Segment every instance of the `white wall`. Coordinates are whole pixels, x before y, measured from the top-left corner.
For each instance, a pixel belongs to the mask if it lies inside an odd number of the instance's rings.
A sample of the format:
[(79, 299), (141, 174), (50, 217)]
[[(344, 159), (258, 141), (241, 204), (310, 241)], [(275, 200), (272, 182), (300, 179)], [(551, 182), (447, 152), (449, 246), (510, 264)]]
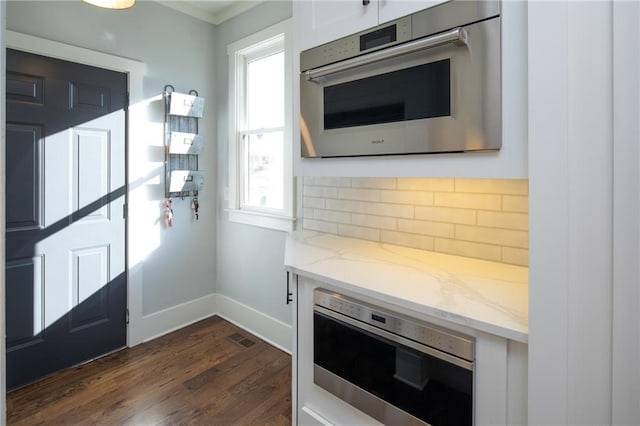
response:
[(614, 310), (613, 314), (612, 407), (612, 425), (640, 424), (640, 337), (640, 238), (640, 2), (615, 2), (613, 8), (614, 27), (613, 40), (614, 55), (613, 60), (614, 84), (613, 88), (614, 104), (614, 195), (613, 298)]
[[(103, 10), (77, 1), (51, 2), (11, 2), (7, 3), (7, 29), (139, 61), (146, 66), (141, 96), (133, 96), (131, 100), (131, 117), (144, 117), (129, 126), (135, 130), (129, 144), (129, 181), (135, 183), (130, 187), (129, 236), (130, 275), (136, 278), (129, 285), (141, 286), (142, 314), (147, 316), (213, 294), (215, 290), (216, 257), (215, 232), (216, 151), (215, 138), (215, 81), (213, 45), (214, 26), (152, 2), (139, 2), (132, 9), (121, 11)], [(175, 224), (172, 229), (165, 229), (161, 217), (161, 205), (164, 196), (163, 163), (163, 104), (159, 97), (166, 84), (172, 84), (179, 92), (195, 89), (206, 99), (205, 116), (200, 123), (200, 130), (208, 144), (199, 166), (207, 172), (206, 187), (200, 194), (201, 215), (199, 223), (193, 221), (188, 200), (174, 200)], [(183, 324), (169, 322), (162, 327), (172, 328)], [(152, 327), (148, 337), (161, 331)]]
[(218, 26), (215, 32), (216, 78), (216, 96), (218, 115), (218, 156), (217, 160), (219, 188), (219, 196), (217, 201), (218, 215), (218, 247), (217, 292), (237, 302), (241, 303), (283, 323), (291, 324), (291, 306), (285, 304), (285, 288), (284, 245), (286, 233), (230, 222), (226, 212), (227, 202), (224, 198), (228, 183), (228, 68), (227, 45), (231, 43), (286, 19), (291, 16), (291, 2), (270, 1), (262, 4), (253, 9)]

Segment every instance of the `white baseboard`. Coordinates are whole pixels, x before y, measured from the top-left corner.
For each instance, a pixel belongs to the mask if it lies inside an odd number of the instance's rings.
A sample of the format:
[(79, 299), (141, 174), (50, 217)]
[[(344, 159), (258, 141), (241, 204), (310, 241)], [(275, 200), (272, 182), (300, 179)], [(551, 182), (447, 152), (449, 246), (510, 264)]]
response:
[(146, 342), (217, 314), (226, 320), (242, 328), (278, 348), (290, 354), (291, 352), (292, 326), (267, 315), (253, 308), (220, 294), (212, 294), (163, 310), (142, 317), (142, 327), (143, 341)]
[(226, 320), (242, 328), (274, 346), (290, 354), (292, 346), (291, 342), (292, 336), (292, 326), (267, 315), (248, 306), (220, 294), (216, 294), (216, 300), (217, 314)]
[(216, 311), (216, 294), (212, 294), (183, 303), (142, 317), (143, 341), (148, 341), (184, 327), (191, 324), (214, 315)]

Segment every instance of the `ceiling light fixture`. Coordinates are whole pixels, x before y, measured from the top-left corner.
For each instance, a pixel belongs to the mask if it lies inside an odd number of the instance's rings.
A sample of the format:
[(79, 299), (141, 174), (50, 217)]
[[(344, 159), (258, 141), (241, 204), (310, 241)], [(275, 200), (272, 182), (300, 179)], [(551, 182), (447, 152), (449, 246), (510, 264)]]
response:
[(96, 6), (103, 8), (112, 9), (125, 9), (130, 8), (135, 5), (135, 0), (81, 0), (84, 2)]

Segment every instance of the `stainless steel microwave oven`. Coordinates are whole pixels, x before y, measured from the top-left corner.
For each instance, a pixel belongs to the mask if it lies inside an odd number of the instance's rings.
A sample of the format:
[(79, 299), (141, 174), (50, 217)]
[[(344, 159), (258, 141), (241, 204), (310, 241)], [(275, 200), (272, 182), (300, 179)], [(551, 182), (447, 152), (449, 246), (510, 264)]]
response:
[(444, 153), (501, 149), (501, 31), (500, 2), (453, 0), (373, 28), (302, 52), (300, 58), (301, 156), (306, 157), (328, 157)]

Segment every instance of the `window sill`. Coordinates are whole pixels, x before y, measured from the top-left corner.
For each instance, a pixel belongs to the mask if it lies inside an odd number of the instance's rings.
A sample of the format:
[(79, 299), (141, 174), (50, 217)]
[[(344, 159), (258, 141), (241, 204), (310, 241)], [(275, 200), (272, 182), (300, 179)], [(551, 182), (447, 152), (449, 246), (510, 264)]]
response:
[(229, 221), (265, 228), (287, 232), (291, 232), (295, 229), (296, 217), (290, 217), (271, 215), (263, 213), (232, 209), (224, 209), (229, 215)]

